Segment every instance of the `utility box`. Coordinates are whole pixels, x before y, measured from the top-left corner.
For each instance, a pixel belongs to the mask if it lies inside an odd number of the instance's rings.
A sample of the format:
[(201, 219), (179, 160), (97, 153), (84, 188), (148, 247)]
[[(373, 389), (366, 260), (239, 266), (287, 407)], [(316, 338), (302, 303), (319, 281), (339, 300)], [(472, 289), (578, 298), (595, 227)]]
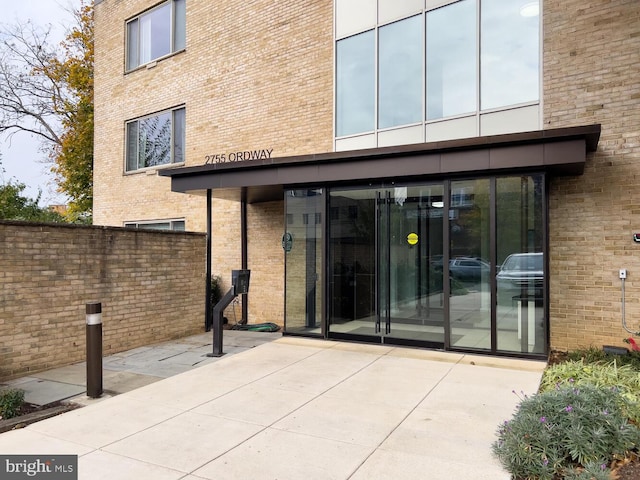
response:
[(250, 270), (245, 269), (241, 270), (232, 270), (232, 283), (235, 295), (247, 294), (249, 289), (250, 275)]

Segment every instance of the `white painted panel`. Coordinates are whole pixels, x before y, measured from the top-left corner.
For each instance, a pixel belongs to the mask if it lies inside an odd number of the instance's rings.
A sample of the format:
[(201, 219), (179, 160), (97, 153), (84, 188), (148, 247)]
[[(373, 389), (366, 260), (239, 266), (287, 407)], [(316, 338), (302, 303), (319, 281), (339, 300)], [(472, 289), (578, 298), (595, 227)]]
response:
[(447, 120), (441, 122), (426, 124), (426, 141), (428, 142), (450, 140), (454, 139), (474, 137), (477, 136), (477, 117), (474, 116), (469, 117)]
[(376, 0), (335, 0), (336, 10), (336, 40), (374, 28), (376, 24)]
[(378, 20), (380, 24), (384, 24), (410, 16), (421, 12), (423, 7), (423, 0), (379, 0), (379, 10), (378, 14), (379, 16)]
[(424, 142), (422, 124), (409, 127), (401, 128), (392, 130), (384, 131), (378, 133), (378, 147), (393, 146), (420, 143)]
[(456, 2), (457, 0), (425, 0), (425, 8), (428, 10), (440, 7), (441, 6)]
[(539, 106), (535, 105), (481, 115), (480, 120), (480, 134), (483, 136), (540, 130)]
[(360, 136), (340, 139), (336, 141), (336, 151), (343, 151), (356, 150), (376, 147), (376, 138), (375, 134), (369, 134)]

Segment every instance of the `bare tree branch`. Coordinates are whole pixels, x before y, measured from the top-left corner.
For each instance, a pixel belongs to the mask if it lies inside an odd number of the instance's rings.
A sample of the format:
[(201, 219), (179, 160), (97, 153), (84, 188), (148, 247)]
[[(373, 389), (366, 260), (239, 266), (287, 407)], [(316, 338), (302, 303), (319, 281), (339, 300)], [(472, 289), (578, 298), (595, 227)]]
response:
[(51, 27), (43, 29), (28, 22), (10, 26), (0, 24), (0, 133), (10, 138), (16, 133), (25, 132), (37, 136), (41, 141), (40, 148), (54, 164), (52, 168), (59, 190), (71, 197), (66, 215), (69, 219), (86, 218), (92, 212), (93, 159), (93, 1), (81, 0), (80, 7), (71, 11), (76, 22), (67, 32), (64, 40), (59, 45), (51, 46), (49, 36)]
[(42, 29), (28, 22), (11, 26), (0, 25), (0, 133), (12, 134), (21, 131), (34, 134), (47, 144), (61, 145), (60, 133), (62, 128), (61, 122), (69, 116), (62, 106), (68, 104), (69, 94), (59, 79), (51, 78), (50, 69), (46, 68), (57, 53), (49, 43), (50, 28)]

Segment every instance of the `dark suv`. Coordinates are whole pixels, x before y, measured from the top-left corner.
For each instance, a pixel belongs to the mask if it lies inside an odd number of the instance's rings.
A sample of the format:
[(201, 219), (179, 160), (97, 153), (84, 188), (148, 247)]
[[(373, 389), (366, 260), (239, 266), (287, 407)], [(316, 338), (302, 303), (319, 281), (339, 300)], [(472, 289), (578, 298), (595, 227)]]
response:
[(499, 272), (496, 277), (498, 291), (500, 295), (516, 295), (520, 294), (533, 295), (537, 297), (542, 297), (542, 293), (544, 276), (543, 253), (519, 253), (509, 255), (505, 260)]
[(486, 262), (480, 259), (473, 257), (457, 257), (449, 261), (449, 269), (451, 277), (463, 281), (471, 281), (476, 282), (480, 281), (483, 275), (487, 275), (490, 271), (490, 265)]

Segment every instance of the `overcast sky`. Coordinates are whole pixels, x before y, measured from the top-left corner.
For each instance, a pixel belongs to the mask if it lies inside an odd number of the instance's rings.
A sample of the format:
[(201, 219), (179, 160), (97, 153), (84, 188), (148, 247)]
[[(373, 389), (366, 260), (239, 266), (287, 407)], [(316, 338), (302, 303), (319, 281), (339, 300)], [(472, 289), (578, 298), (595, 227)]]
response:
[[(50, 171), (51, 165), (43, 162), (47, 160), (46, 156), (39, 151), (40, 142), (35, 136), (20, 132), (13, 135), (11, 139), (0, 135), (0, 149), (4, 171), (4, 180), (14, 178), (28, 186), (24, 193), (33, 199), (37, 196), (38, 190), (42, 190), (41, 206), (54, 204), (65, 203), (65, 197), (57, 193), (53, 175)], [(0, 23), (11, 24), (21, 23), (31, 20), (34, 24), (43, 26), (52, 25), (52, 42), (56, 44), (64, 38), (65, 30), (73, 21), (69, 10), (76, 8), (80, 5), (80, 0), (0, 0)]]

